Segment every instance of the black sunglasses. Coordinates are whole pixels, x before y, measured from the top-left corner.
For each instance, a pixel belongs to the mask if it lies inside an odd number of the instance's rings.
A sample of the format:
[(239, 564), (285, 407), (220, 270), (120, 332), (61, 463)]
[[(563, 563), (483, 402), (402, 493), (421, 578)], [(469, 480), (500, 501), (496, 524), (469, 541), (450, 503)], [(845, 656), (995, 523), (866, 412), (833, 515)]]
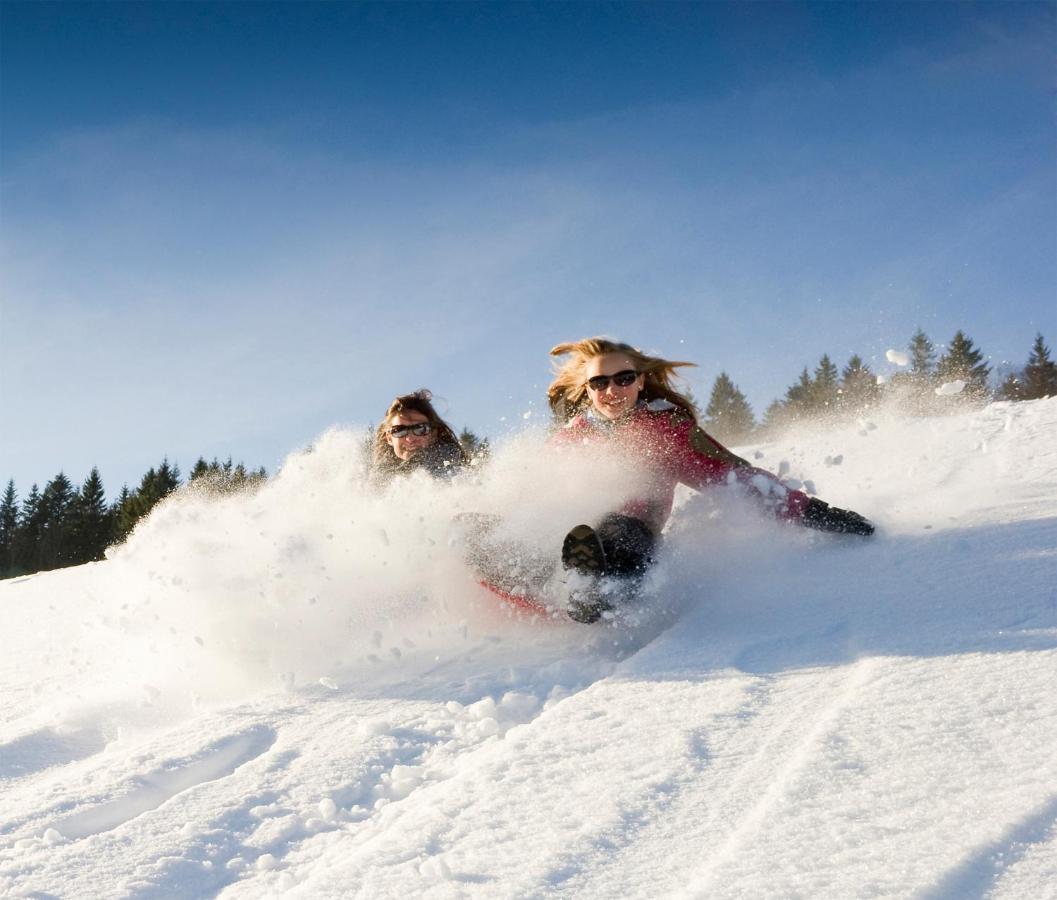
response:
[(392, 437), (401, 438), (409, 434), (420, 437), (425, 436), (431, 433), (433, 427), (429, 422), (393, 426), (387, 433)]
[(602, 392), (607, 388), (611, 380), (618, 387), (624, 388), (630, 386), (638, 377), (639, 373), (631, 369), (621, 371), (610, 376), (604, 375), (600, 375), (592, 377), (587, 380), (587, 384), (590, 389), (596, 392)]

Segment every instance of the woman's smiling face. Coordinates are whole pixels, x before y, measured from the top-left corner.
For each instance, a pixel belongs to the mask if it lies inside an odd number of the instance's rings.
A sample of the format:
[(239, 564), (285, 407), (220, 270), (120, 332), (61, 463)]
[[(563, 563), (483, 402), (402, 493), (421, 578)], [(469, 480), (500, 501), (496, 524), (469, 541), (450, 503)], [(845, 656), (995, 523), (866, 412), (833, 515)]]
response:
[[(594, 409), (601, 415), (610, 420), (620, 419), (634, 408), (644, 384), (644, 375), (636, 373), (633, 380), (625, 386), (619, 385), (611, 376), (627, 373), (635, 373), (635, 365), (629, 357), (622, 353), (609, 353), (590, 358), (585, 369), (585, 378), (588, 392)], [(591, 386), (591, 380), (600, 376), (607, 376), (605, 385), (600, 390)]]

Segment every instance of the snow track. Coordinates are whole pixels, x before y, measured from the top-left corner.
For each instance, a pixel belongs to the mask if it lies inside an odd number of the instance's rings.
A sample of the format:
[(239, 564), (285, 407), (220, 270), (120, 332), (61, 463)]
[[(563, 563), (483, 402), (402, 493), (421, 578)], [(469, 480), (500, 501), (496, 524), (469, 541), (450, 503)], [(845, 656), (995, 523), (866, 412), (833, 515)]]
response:
[[(0, 685), (0, 894), (27, 897), (434, 897), (985, 898), (1057, 898), (1057, 401), (1047, 400), (939, 419), (878, 422), (751, 449), (771, 469), (788, 459), (794, 476), (812, 476), (822, 497), (877, 517), (882, 533), (867, 544), (762, 523), (723, 503), (690, 498), (670, 534), (657, 591), (672, 611), (637, 630), (530, 625), (508, 618), (475, 587), (444, 540), (450, 513), (482, 498), (459, 492), (401, 499), (407, 520), (381, 522), (367, 500), (353, 527), (339, 478), (349, 443), (333, 440), (289, 465), (337, 495), (309, 510), (291, 507), (292, 486), (279, 479), (251, 505), (164, 508), (123, 558), (0, 585)], [(399, 568), (408, 541), (418, 564)]]

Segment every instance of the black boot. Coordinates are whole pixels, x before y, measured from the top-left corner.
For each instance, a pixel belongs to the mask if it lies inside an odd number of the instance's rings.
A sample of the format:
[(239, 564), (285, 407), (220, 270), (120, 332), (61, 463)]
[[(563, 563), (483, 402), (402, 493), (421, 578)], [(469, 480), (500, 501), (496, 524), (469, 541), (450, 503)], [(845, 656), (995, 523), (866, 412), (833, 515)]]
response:
[(575, 621), (587, 624), (596, 622), (611, 606), (599, 593), (599, 579), (606, 571), (606, 558), (602, 544), (594, 530), (589, 525), (577, 525), (565, 536), (562, 548), (562, 562), (565, 569), (574, 571), (590, 579), (586, 588), (575, 590), (570, 598), (568, 615)]

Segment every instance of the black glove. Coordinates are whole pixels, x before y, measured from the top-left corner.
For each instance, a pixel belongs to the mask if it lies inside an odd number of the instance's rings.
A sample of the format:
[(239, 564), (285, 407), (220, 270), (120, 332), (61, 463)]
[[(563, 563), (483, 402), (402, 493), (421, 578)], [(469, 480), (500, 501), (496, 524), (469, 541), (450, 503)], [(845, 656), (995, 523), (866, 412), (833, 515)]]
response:
[(827, 532), (844, 533), (868, 536), (874, 534), (875, 528), (867, 519), (855, 512), (830, 506), (825, 502), (813, 497), (809, 499), (803, 513), (802, 521), (805, 526)]

